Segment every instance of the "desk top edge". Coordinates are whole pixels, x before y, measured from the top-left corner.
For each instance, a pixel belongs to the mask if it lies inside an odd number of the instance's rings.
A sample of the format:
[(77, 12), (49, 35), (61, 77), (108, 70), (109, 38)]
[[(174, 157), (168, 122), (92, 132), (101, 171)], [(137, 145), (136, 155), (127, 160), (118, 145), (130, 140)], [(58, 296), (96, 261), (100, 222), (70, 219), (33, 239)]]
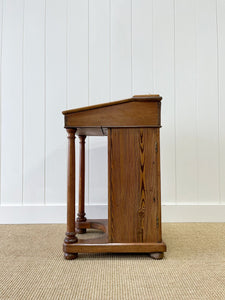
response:
[(65, 115), (78, 112), (90, 110), (110, 106), (126, 103), (131, 102), (161, 102), (162, 98), (160, 95), (135, 95), (131, 98), (115, 101), (110, 102), (102, 103), (95, 105), (87, 106), (79, 108), (67, 110), (63, 111), (62, 114)]

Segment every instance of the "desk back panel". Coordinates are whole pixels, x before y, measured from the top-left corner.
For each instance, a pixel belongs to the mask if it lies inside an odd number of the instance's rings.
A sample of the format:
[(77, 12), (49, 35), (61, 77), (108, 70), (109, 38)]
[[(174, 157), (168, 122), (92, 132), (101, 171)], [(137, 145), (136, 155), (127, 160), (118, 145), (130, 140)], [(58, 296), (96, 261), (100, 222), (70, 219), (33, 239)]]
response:
[(118, 243), (157, 242), (161, 242), (161, 217), (160, 172), (159, 133), (159, 128), (108, 128), (108, 147), (109, 155), (108, 168), (109, 172), (108, 181), (109, 201), (108, 232), (109, 242)]

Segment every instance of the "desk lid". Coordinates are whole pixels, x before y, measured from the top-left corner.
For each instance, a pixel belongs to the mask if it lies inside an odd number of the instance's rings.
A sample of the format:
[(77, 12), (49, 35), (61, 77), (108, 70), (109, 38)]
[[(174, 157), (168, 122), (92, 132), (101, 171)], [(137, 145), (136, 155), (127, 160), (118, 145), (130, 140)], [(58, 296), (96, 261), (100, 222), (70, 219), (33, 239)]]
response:
[(87, 106), (75, 109), (66, 110), (62, 112), (65, 115), (78, 112), (96, 109), (99, 108), (110, 106), (114, 106), (120, 104), (131, 102), (160, 102), (162, 98), (161, 96), (157, 95), (148, 94), (146, 95), (135, 95), (131, 98), (122, 100), (104, 103), (99, 104), (97, 105)]

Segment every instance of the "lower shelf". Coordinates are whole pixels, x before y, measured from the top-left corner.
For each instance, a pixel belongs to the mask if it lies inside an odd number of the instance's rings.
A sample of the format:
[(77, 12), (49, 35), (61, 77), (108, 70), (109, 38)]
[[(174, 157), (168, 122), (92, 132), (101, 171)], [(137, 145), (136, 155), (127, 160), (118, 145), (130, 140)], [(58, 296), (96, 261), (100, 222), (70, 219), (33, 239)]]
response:
[(88, 221), (77, 224), (76, 225), (77, 228), (94, 228), (102, 230), (104, 232), (103, 236), (99, 238), (87, 239), (79, 239), (76, 243), (69, 244), (63, 243), (63, 251), (68, 254), (79, 253), (161, 253), (166, 252), (166, 246), (164, 242), (156, 243), (108, 243), (107, 228), (107, 220), (86, 220)]

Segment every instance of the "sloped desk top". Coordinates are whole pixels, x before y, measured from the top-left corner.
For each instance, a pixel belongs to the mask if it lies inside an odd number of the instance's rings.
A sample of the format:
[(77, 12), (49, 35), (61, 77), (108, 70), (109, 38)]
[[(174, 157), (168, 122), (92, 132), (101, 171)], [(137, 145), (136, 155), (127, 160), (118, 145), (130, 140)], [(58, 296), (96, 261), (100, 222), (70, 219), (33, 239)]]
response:
[(161, 127), (160, 113), (161, 99), (163, 98), (158, 95), (136, 95), (131, 98), (113, 102), (104, 103), (96, 105), (63, 111), (65, 118), (65, 128), (77, 128), (76, 135), (97, 136), (101, 136), (108, 135), (108, 128), (135, 127)]

